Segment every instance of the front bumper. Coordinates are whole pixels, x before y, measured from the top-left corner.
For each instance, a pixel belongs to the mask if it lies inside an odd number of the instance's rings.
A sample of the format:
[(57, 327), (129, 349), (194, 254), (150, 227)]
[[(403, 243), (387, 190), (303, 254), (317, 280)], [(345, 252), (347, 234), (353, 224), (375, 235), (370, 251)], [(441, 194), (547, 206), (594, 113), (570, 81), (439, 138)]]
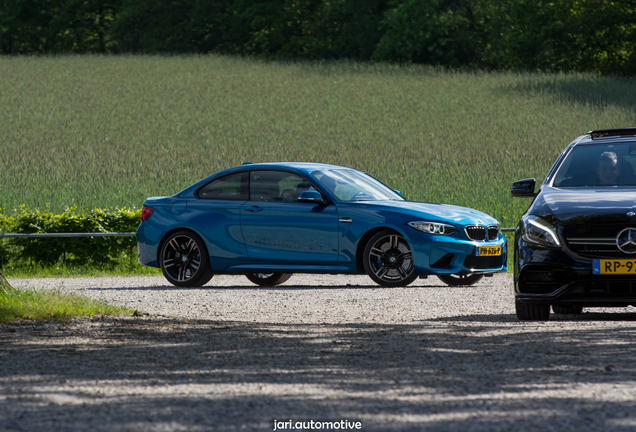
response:
[(636, 277), (623, 275), (594, 275), (593, 270), (593, 259), (584, 259), (573, 256), (563, 249), (546, 249), (530, 246), (518, 238), (515, 243), (514, 284), (514, 294), (516, 303), (537, 304), (543, 304), (593, 306), (621, 306), (636, 305)]
[[(420, 247), (414, 246), (414, 261), (417, 273), (422, 275), (453, 274), (486, 273), (507, 272), (507, 241), (502, 235), (498, 240), (480, 242), (451, 239), (441, 236), (431, 236), (426, 242), (422, 242)], [(501, 246), (501, 256), (477, 256), (476, 252), (478, 246)]]

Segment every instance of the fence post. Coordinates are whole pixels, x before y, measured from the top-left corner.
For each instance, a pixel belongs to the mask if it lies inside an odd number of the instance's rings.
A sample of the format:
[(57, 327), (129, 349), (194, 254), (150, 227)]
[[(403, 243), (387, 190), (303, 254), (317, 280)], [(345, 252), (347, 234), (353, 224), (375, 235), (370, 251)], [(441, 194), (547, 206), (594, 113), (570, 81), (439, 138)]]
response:
[(13, 288), (9, 283), (4, 276), (0, 270), (0, 291), (3, 291), (12, 290)]

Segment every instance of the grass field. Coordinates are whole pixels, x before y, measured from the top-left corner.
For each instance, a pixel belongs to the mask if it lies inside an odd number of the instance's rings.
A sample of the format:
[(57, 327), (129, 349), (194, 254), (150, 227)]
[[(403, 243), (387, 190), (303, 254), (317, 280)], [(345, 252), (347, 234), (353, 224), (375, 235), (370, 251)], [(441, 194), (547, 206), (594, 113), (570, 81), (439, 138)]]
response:
[(101, 315), (130, 315), (135, 312), (131, 309), (108, 305), (103, 302), (97, 302), (84, 297), (71, 294), (66, 294), (58, 291), (13, 289), (0, 289), (0, 323), (27, 319), (32, 320), (44, 320), (67, 321), (74, 318)]
[(345, 62), (282, 63), (213, 56), (62, 56), (0, 58), (0, 206), (5, 213), (21, 204), (58, 211), (73, 204), (83, 208), (140, 207), (145, 197), (172, 194), (215, 171), (245, 162), (286, 161), (315, 161), (350, 166), (367, 172), (400, 191), (409, 199), (458, 204), (485, 211), (500, 220), (503, 226), (513, 227), (529, 201), (509, 197), (511, 181), (532, 176), (541, 180), (557, 155), (571, 139), (594, 128), (636, 126), (636, 82), (590, 75), (465, 72), (455, 72), (426, 67), (380, 65)]

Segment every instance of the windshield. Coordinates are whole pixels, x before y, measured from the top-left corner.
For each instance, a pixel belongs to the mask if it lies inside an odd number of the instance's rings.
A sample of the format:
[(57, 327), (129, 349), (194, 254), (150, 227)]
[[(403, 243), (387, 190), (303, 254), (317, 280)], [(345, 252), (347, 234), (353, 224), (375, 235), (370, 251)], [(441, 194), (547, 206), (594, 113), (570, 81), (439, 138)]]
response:
[(636, 144), (632, 143), (624, 144), (576, 145), (560, 166), (555, 176), (553, 187), (583, 187), (636, 185), (636, 177), (634, 173), (634, 166), (636, 166)]
[(400, 195), (380, 182), (368, 175), (354, 170), (336, 169), (311, 172), (318, 181), (341, 201), (367, 201), (404, 200)]

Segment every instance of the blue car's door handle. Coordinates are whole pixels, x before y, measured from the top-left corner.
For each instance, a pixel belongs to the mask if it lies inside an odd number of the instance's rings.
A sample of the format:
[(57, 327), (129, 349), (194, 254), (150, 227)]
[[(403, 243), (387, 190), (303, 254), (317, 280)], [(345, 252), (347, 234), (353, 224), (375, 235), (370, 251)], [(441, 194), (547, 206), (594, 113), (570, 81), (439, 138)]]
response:
[(245, 210), (251, 212), (258, 212), (263, 210), (263, 208), (256, 206), (252, 206), (248, 207), (245, 207)]

